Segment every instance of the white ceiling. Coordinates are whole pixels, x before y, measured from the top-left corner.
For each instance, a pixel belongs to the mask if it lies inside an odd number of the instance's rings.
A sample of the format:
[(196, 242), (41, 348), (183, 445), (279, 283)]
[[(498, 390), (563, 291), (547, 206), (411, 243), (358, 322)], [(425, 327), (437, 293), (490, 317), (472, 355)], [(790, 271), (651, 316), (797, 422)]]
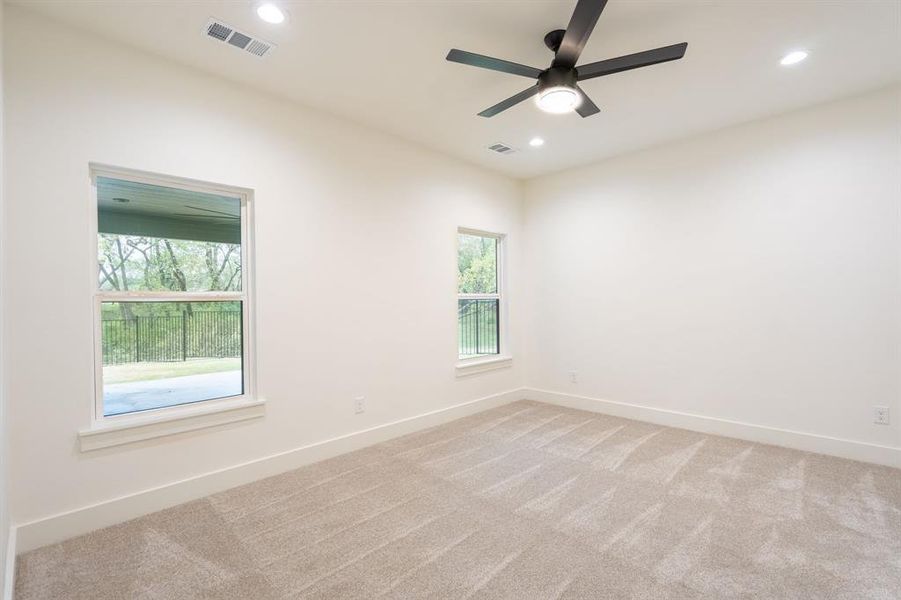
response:
[[(583, 54), (583, 63), (685, 41), (690, 45), (683, 60), (587, 81), (583, 86), (603, 112), (590, 118), (542, 113), (529, 100), (490, 120), (475, 116), (479, 111), (531, 85), (528, 79), (445, 62), (446, 51), (454, 47), (545, 68), (553, 57), (541, 41), (546, 32), (567, 24), (576, 0), (326, 0), (284, 1), (291, 19), (281, 26), (265, 24), (256, 17), (250, 0), (169, 1), (24, 0), (18, 3), (75, 25), (173, 59), (415, 141), (457, 157), (517, 177), (531, 177), (708, 130), (879, 87), (901, 80), (901, 2), (897, 0), (610, 0)], [(201, 31), (211, 16), (278, 45), (274, 53), (262, 60), (202, 36)], [(779, 57), (796, 47), (810, 50), (810, 59), (792, 68), (780, 67)], [(521, 150), (514, 155), (496, 155), (485, 148), (499, 140)], [(538, 134), (548, 141), (541, 149), (529, 148), (527, 141)]]

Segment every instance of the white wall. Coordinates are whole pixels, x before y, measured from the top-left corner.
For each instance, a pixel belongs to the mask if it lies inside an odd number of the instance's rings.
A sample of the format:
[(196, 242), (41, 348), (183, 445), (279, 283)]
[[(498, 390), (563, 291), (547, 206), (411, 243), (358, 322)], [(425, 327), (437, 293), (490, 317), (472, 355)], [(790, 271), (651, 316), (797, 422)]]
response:
[[(521, 184), (322, 114), (298, 107), (36, 17), (16, 7), (7, 7), (6, 24), (8, 169), (5, 280), (7, 364), (11, 435), (12, 518), (20, 524), (395, 420), (413, 416), (519, 387), (520, 367), (456, 379), (456, 228), (461, 225), (508, 233), (512, 296), (518, 296), (522, 217)], [(89, 453), (78, 452), (76, 433), (90, 424), (92, 391), (91, 269), (89, 160), (247, 187), (256, 190), (258, 391), (268, 402), (265, 419)], [(351, 398), (366, 395), (367, 412), (354, 416)], [(519, 305), (510, 306), (515, 321)]]
[(5, 150), (3, 143), (4, 131), (4, 97), (3, 48), (4, 4), (0, 1), (0, 597), (6, 598), (8, 579), (12, 579), (13, 573), (7, 573), (7, 550), (9, 531), (7, 473), (7, 447), (8, 442), (6, 424), (6, 372), (4, 365), (6, 350), (3, 342), (4, 332), (3, 305), (6, 297), (3, 292), (4, 274), (3, 261), (5, 241), (3, 230), (5, 222), (4, 193), (5, 179), (4, 172)]
[[(737, 127), (528, 182), (525, 233), (528, 274), (527, 383), (532, 388), (901, 448), (901, 254), (901, 89), (896, 88)], [(873, 405), (891, 406), (893, 425), (874, 425)], [(568, 371), (578, 371), (577, 384), (569, 381)]]

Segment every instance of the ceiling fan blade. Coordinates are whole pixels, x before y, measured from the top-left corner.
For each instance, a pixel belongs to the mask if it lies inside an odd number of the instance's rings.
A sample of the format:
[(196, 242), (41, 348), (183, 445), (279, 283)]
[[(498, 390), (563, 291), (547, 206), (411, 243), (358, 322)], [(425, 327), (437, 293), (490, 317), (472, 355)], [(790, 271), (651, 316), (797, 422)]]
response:
[(581, 117), (585, 118), (591, 116), (600, 112), (600, 110), (597, 106), (580, 87), (576, 86), (581, 96), (581, 102), (576, 111)]
[(654, 49), (588, 64), (577, 67), (579, 81), (607, 75), (619, 72), (651, 65), (680, 59), (684, 56), (687, 46), (687, 42)]
[(575, 66), (593, 30), (597, 21), (605, 7), (607, 0), (579, 0), (574, 11), (553, 63), (553, 67), (571, 68)]
[(536, 79), (543, 72), (539, 69), (504, 60), (455, 49), (451, 49), (447, 56), (446, 60), (453, 62), (502, 72)]
[(535, 85), (479, 113), (479, 116), (486, 117), (491, 117), (535, 95), (538, 91), (538, 86)]

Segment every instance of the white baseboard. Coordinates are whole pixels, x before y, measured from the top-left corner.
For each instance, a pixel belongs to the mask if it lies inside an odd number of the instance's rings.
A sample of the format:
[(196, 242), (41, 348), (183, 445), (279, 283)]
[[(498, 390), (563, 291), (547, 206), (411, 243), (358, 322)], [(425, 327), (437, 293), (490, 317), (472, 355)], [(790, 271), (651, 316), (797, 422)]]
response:
[(394, 438), (522, 399), (523, 389), (515, 389), (416, 416), (290, 450), (219, 470), (26, 523), (18, 524), (16, 551), (21, 553), (202, 497)]
[(543, 402), (577, 409), (591, 411), (673, 427), (806, 451), (860, 461), (901, 468), (901, 448), (874, 444), (764, 426), (693, 414), (539, 389), (525, 388), (521, 391), (525, 399)]
[(16, 550), (17, 546), (17, 527), (10, 525), (8, 533), (5, 561), (3, 567), (3, 579), (2, 600), (13, 600), (15, 580)]
[(6, 576), (3, 600), (11, 600), (16, 552), (24, 552), (241, 485), (416, 431), (437, 425), (518, 400), (526, 399), (696, 431), (901, 468), (901, 448), (878, 445), (721, 419), (717, 418), (532, 388), (519, 388), (305, 446), (154, 488), (11, 527), (6, 565)]

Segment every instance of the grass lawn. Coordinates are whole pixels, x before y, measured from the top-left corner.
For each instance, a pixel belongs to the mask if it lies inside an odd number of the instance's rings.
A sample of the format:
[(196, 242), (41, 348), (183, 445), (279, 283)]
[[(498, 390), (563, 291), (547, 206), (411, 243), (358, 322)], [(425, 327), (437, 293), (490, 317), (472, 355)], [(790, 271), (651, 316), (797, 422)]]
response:
[(105, 384), (111, 384), (153, 380), (227, 371), (241, 370), (241, 358), (210, 358), (208, 359), (190, 359), (186, 361), (174, 362), (142, 362), (103, 366), (103, 378)]

